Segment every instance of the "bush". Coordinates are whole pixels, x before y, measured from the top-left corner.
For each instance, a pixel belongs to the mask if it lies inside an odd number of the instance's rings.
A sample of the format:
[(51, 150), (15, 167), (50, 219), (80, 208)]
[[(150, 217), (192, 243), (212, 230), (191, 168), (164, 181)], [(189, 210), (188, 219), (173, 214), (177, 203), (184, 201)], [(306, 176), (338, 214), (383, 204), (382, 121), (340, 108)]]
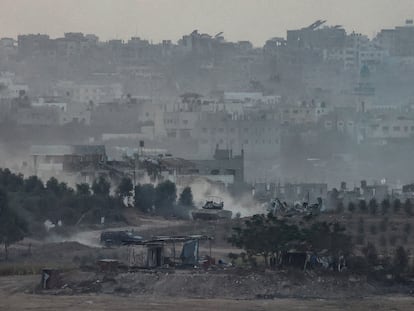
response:
[(393, 266), (395, 271), (398, 273), (400, 273), (406, 271), (408, 268), (408, 254), (404, 247), (400, 246), (395, 250), (395, 252), (393, 262)]

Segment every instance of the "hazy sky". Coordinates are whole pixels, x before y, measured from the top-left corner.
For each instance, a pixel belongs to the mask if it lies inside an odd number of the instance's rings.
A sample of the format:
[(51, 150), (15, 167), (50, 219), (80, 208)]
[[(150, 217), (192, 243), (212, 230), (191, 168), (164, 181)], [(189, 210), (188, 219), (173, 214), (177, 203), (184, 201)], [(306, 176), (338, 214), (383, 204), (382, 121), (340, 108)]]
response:
[(15, 37), (19, 34), (32, 33), (46, 33), (53, 37), (62, 36), (64, 32), (74, 32), (95, 33), (103, 40), (114, 38), (126, 39), (132, 36), (138, 36), (158, 42), (164, 39), (178, 40), (183, 34), (189, 33), (194, 29), (214, 35), (223, 30), (226, 40), (235, 41), (245, 39), (252, 41), (256, 45), (261, 45), (269, 38), (277, 36), (285, 36), (286, 30), (306, 26), (318, 19), (327, 19), (330, 25), (342, 24), (348, 32), (353, 30), (372, 36), (381, 28), (388, 28), (403, 24), (406, 18), (414, 18), (414, 0), (0, 0), (0, 37), (10, 36)]

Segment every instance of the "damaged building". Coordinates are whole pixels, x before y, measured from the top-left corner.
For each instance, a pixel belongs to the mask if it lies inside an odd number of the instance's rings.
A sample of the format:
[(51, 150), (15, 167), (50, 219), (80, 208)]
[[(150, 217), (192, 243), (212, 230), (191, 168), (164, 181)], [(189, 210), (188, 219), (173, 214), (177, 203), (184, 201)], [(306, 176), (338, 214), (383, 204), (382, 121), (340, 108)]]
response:
[[(213, 237), (202, 235), (188, 235), (186, 236), (155, 236), (150, 239), (141, 241), (130, 241), (125, 243), (129, 248), (129, 266), (139, 268), (150, 268), (186, 266), (198, 266), (202, 258), (200, 255), (200, 242), (204, 241), (208, 241), (208, 254), (204, 255), (211, 258), (211, 243)], [(181, 252), (177, 251), (181, 248)]]

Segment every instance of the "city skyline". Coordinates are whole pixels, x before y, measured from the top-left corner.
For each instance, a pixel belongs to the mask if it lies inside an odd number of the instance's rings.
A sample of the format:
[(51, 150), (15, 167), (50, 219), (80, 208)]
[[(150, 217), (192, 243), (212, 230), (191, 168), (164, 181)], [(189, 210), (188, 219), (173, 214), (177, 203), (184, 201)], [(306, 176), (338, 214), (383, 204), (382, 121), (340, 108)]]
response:
[[(168, 1), (161, 0), (153, 1), (140, 1), (126, 0), (122, 1), (102, 0), (73, 1), (61, 0), (57, 8), (56, 1), (46, 0), (31, 1), (25, 0), (12, 1), (4, 0), (3, 9), (0, 13), (1, 37), (16, 37), (20, 34), (35, 33), (44, 33), (54, 37), (62, 36), (66, 32), (94, 33), (103, 41), (111, 39), (126, 39), (136, 36), (156, 42), (166, 39), (175, 41), (196, 29), (203, 33), (215, 34), (222, 31), (228, 41), (249, 40), (256, 46), (262, 46), (267, 39), (277, 36), (285, 36), (287, 29), (304, 28), (318, 19), (326, 19), (328, 25), (341, 24), (348, 33), (354, 31), (373, 37), (381, 28), (393, 28), (399, 25), (403, 25), (405, 20), (411, 18), (406, 12), (410, 12), (412, 5), (411, 1), (366, 0), (362, 3), (354, 0), (347, 1), (325, 0), (293, 1), (276, 1), (266, 0), (252, 1), (230, 0), (223, 3), (217, 0), (205, 2), (184, 0)], [(342, 14), (346, 11), (347, 15)]]

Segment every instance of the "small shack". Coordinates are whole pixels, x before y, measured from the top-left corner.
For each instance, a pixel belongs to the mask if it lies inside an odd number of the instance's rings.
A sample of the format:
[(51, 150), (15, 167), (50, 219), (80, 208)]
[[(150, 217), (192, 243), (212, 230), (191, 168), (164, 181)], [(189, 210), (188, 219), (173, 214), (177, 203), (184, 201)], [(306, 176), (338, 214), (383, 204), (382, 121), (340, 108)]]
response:
[[(188, 235), (184, 236), (155, 236), (148, 240), (126, 242), (123, 244), (130, 246), (129, 266), (150, 268), (165, 267), (188, 266), (197, 266), (200, 260), (199, 249), (200, 241), (209, 241), (209, 254), (211, 258), (211, 245), (212, 237), (203, 235)], [(178, 257), (177, 249), (181, 248), (181, 252)]]

